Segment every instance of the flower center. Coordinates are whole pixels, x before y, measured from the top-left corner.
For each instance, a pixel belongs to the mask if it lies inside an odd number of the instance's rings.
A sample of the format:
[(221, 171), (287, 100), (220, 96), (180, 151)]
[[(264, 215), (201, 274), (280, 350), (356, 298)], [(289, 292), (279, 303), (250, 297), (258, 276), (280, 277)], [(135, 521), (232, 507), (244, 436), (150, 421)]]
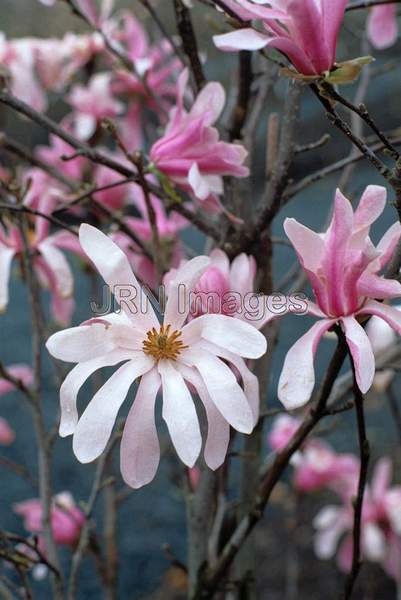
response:
[(162, 325), (159, 332), (154, 328), (147, 332), (147, 338), (143, 343), (143, 351), (146, 355), (151, 356), (158, 361), (162, 359), (169, 359), (175, 361), (180, 354), (182, 350), (189, 347), (184, 345), (181, 339), (182, 332), (178, 330), (171, 332), (171, 325), (166, 326)]

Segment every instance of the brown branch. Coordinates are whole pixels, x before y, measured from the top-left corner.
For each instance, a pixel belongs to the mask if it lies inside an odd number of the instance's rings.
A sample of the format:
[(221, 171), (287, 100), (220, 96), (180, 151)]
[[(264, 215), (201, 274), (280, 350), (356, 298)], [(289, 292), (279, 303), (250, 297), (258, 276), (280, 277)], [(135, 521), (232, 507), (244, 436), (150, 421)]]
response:
[(196, 86), (198, 92), (202, 89), (206, 82), (202, 64), (200, 58), (197, 40), (191, 17), (190, 12), (183, 3), (182, 0), (174, 0), (174, 6), (178, 32), (181, 39), (183, 48), (189, 62)]
[(229, 133), (231, 141), (239, 139), (242, 137), (242, 132), (245, 125), (251, 101), (251, 89), (253, 80), (252, 63), (252, 53), (248, 51), (240, 51), (238, 58), (239, 65), (238, 82), (238, 88), (237, 101), (230, 120), (231, 124)]
[(199, 579), (197, 591), (192, 600), (204, 600), (212, 597), (216, 589), (244, 542), (262, 517), (272, 492), (283, 473), (287, 467), (292, 456), (301, 446), (325, 413), (326, 405), (335, 381), (340, 371), (347, 354), (347, 347), (343, 335), (339, 333), (340, 337), (338, 345), (331, 362), (321, 389), (317, 403), (304, 420), (298, 431), (284, 449), (277, 454), (272, 465), (263, 479), (251, 510), (244, 517), (237, 526), (221, 552), (215, 565), (206, 569)]

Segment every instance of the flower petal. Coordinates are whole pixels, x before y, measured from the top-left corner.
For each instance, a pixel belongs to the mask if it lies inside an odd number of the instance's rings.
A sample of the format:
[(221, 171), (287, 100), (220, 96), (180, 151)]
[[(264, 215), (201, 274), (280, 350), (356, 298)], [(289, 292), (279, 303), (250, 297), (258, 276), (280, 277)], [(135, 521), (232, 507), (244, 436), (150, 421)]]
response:
[(242, 357), (258, 359), (267, 352), (267, 341), (264, 335), (259, 332), (256, 328), (241, 320), (224, 315), (213, 315), (204, 315), (195, 319), (186, 325), (183, 330), (183, 339), (187, 344), (189, 340), (194, 341), (201, 338)]
[(107, 444), (119, 410), (133, 382), (139, 377), (152, 369), (154, 361), (142, 354), (137, 358), (126, 363), (116, 371), (98, 391), (92, 399), (81, 417), (75, 430), (73, 441), (73, 450), (79, 461), (83, 463), (91, 462), (101, 455)]
[(96, 371), (101, 368), (108, 366), (114, 366), (119, 363), (133, 358), (133, 352), (118, 349), (111, 352), (104, 356), (101, 356), (91, 360), (80, 363), (71, 370), (61, 385), (60, 392), (61, 417), (59, 433), (62, 438), (73, 434), (78, 423), (79, 418), (76, 403), (78, 394), (80, 389), (88, 378)]
[(247, 50), (251, 51), (255, 50), (259, 50), (265, 47), (268, 42), (268, 37), (264, 34), (258, 32), (250, 28), (244, 28), (224, 34), (213, 36), (213, 41), (217, 48), (224, 51)]
[(136, 490), (153, 480), (158, 467), (160, 456), (160, 450), (155, 421), (155, 400), (161, 384), (161, 380), (156, 368), (154, 368), (142, 377), (135, 399), (127, 418), (121, 443), (120, 458), (121, 473), (125, 483)]
[(314, 357), (316, 350), (321, 338), (325, 332), (329, 330), (335, 322), (331, 320), (323, 320), (314, 324), (308, 332), (297, 341), (287, 353), (278, 386), (278, 397), (287, 410), (293, 410), (304, 405), (309, 401), (313, 391), (315, 383), (314, 362)]
[(136, 325), (140, 329), (146, 332), (154, 327), (158, 328), (159, 324), (150, 303), (132, 271), (128, 258), (112, 240), (96, 228), (84, 223), (80, 228), (80, 242), (85, 252), (110, 288), (110, 291), (114, 293), (123, 286), (132, 292), (132, 301), (120, 301), (121, 307)]
[(357, 315), (374, 315), (382, 319), (395, 331), (401, 336), (401, 312), (394, 307), (383, 303), (378, 302), (374, 300), (370, 300), (365, 303), (362, 309), (358, 311)]
[(73, 276), (70, 267), (66, 258), (62, 252), (48, 241), (46, 239), (37, 247), (47, 265), (53, 274), (56, 284), (56, 293), (63, 298), (66, 298), (71, 296), (73, 292), (74, 284)]
[(351, 352), (354, 364), (357, 383), (362, 393), (366, 393), (372, 385), (375, 373), (375, 360), (372, 347), (369, 339), (364, 329), (357, 321), (354, 317), (343, 317), (342, 322), (347, 342)]
[(53, 357), (63, 361), (76, 363), (85, 361), (100, 357), (115, 349), (116, 345), (112, 335), (112, 328), (108, 324), (98, 323), (90, 325), (86, 325), (67, 329), (56, 333), (51, 336), (46, 343), (46, 348)]
[(233, 428), (242, 433), (249, 433), (253, 430), (254, 424), (254, 415), (244, 392), (238, 383), (235, 376), (229, 367), (221, 360), (212, 354), (201, 349), (191, 349), (183, 352), (180, 358), (180, 361), (197, 368), (203, 380), (212, 400), (221, 414)]
[(186, 384), (181, 374), (172, 364), (170, 361), (164, 360), (159, 363), (158, 369), (162, 379), (163, 399), (163, 407), (162, 414), (169, 430), (170, 436), (179, 457), (189, 467), (193, 467), (199, 455), (202, 446), (202, 442), (198, 418), (193, 400)]
[(210, 259), (205, 256), (199, 256), (186, 263), (177, 270), (173, 279), (169, 285), (169, 292), (164, 319), (166, 325), (170, 324), (173, 330), (180, 329), (187, 318), (190, 308), (190, 294), (198, 281), (210, 264)]
[(6, 246), (0, 243), (0, 312), (2, 312), (6, 307), (8, 303), (8, 290), (11, 267), (11, 265), (15, 252), (13, 249)]
[(179, 363), (178, 367), (185, 380), (194, 386), (205, 409), (208, 423), (208, 431), (204, 451), (204, 456), (206, 464), (213, 470), (218, 469), (223, 463), (225, 459), (230, 439), (230, 426), (217, 409), (210, 396), (202, 379), (196, 371)]

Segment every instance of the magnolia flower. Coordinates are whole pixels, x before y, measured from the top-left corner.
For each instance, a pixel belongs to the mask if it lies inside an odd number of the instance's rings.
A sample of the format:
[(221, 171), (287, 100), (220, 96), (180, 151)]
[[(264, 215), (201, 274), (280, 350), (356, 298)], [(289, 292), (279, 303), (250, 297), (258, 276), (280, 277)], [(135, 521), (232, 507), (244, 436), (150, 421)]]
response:
[(111, 28), (109, 38), (122, 47), (124, 53), (133, 64), (135, 68), (134, 72), (116, 67), (112, 84), (113, 92), (127, 98), (129, 102), (127, 113), (117, 123), (119, 134), (129, 151), (135, 151), (142, 147), (143, 139), (143, 130), (147, 113), (151, 109), (163, 124), (166, 120), (166, 116), (175, 102), (176, 92), (176, 82), (178, 74), (182, 69), (182, 65), (169, 41), (165, 39), (154, 45), (150, 44), (146, 31), (141, 23), (129, 12), (124, 12), (117, 26)]
[[(391, 462), (388, 458), (383, 458), (377, 464), (373, 475), (371, 487), (366, 489), (363, 503), (361, 531), (361, 548), (363, 558), (380, 564), (389, 576), (401, 584), (401, 518), (401, 486), (390, 487), (392, 469)], [(317, 556), (322, 559), (331, 559), (336, 552), (339, 542), (343, 538), (337, 554), (337, 562), (340, 569), (345, 572), (349, 572), (352, 564), (353, 540), (352, 535), (354, 523), (354, 509), (351, 496), (346, 503), (341, 506), (328, 506), (321, 511), (314, 520), (314, 525), (317, 531), (315, 537), (315, 551)]]
[[(188, 227), (188, 221), (180, 215), (174, 212), (168, 216), (162, 202), (154, 195), (150, 193), (150, 200), (154, 209), (159, 237), (165, 263), (174, 267), (179, 265), (183, 255), (179, 237), (179, 232)], [(134, 271), (140, 279), (152, 289), (156, 289), (159, 282), (154, 262), (148, 258), (126, 233), (120, 231), (115, 233), (111, 237), (126, 254)], [(142, 217), (125, 217), (124, 222), (138, 237), (151, 247), (152, 229), (148, 217), (148, 213), (143, 190), (139, 185), (133, 183), (130, 187), (130, 201), (136, 206)]]
[(386, 4), (382, 6), (373, 6), (369, 14), (367, 28), (368, 37), (373, 46), (378, 49), (384, 49), (390, 47), (396, 42), (398, 35), (397, 12), (397, 3), (392, 4)]
[(87, 86), (75, 85), (66, 100), (75, 108), (74, 123), (76, 134), (82, 139), (88, 139), (92, 137), (102, 119), (115, 117), (121, 114), (124, 109), (124, 105), (113, 97), (111, 86), (111, 73), (98, 73), (92, 77)]
[[(39, 157), (46, 162), (55, 167), (63, 174), (73, 179), (82, 179), (84, 170), (88, 163), (87, 158), (78, 155), (70, 160), (63, 160), (62, 157), (71, 157), (75, 152), (75, 150), (65, 142), (58, 137), (50, 134), (48, 146), (40, 145), (36, 148), (36, 152)], [(61, 125), (68, 131), (72, 130), (70, 120), (65, 121)]]
[(227, 175), (238, 177), (245, 177), (249, 175), (248, 167), (243, 166), (247, 153), (243, 146), (220, 141), (218, 131), (212, 126), (218, 119), (225, 105), (225, 92), (220, 83), (214, 82), (207, 84), (199, 94), (188, 113), (184, 108), (184, 96), (189, 74), (186, 68), (179, 78), (178, 86), (177, 105), (173, 110), (164, 136), (153, 145), (150, 152), (150, 157), (157, 169), (169, 177), (184, 189), (191, 191), (197, 199), (204, 201), (223, 192), (223, 181), (222, 176)]
[[(332, 489), (343, 498), (350, 498), (356, 491), (360, 468), (359, 460), (353, 454), (344, 454), (335, 452), (329, 444), (317, 438), (312, 438), (307, 440), (293, 457), (291, 463), (294, 469), (293, 483), (296, 489), (303, 492), (310, 492), (324, 488)], [(273, 450), (280, 451), (287, 445), (296, 433), (302, 423), (301, 419), (285, 415), (281, 415), (275, 419), (268, 437), (268, 441)]]
[[(265, 47), (272, 47), (286, 55), (300, 74), (307, 76), (318, 76), (330, 72), (336, 65), (336, 51), (337, 39), (344, 16), (347, 0), (303, 0), (302, 2), (290, 0), (270, 0), (268, 3), (262, 0), (225, 0), (226, 6), (235, 12), (243, 21), (261, 20), (265, 31), (260, 32), (252, 28), (242, 28), (226, 34), (214, 36), (214, 42), (219, 49), (227, 51), (244, 50), (258, 50)], [(269, 4), (271, 9), (262, 5)]]
[(378, 299), (389, 299), (401, 295), (401, 284), (394, 280), (385, 279), (379, 274), (390, 259), (401, 234), (401, 225), (397, 222), (391, 227), (375, 248), (369, 236), (370, 227), (383, 211), (386, 203), (386, 189), (378, 186), (368, 186), (355, 213), (351, 204), (339, 190), (336, 194), (333, 219), (326, 233), (318, 234), (293, 219), (285, 219), (284, 228), (297, 253), (300, 262), (308, 277), (314, 292), (317, 304), (310, 302), (308, 308), (310, 314), (320, 318), (304, 336), (299, 339), (287, 354), (279, 382), (278, 396), (287, 409), (294, 409), (308, 403), (315, 385), (314, 356), (322, 336), (336, 325), (341, 326), (354, 361), (357, 383), (362, 393), (366, 393), (372, 384), (375, 373), (375, 359), (370, 341), (361, 323), (369, 316), (374, 315), (384, 320), (398, 335), (401, 331), (401, 314), (394, 307), (381, 303)]
[[(77, 251), (76, 246), (75, 236), (67, 231), (62, 231), (49, 235), (50, 223), (45, 218), (37, 217), (28, 232), (28, 242), (30, 249), (34, 252), (33, 263), (38, 279), (42, 286), (49, 289), (51, 294), (51, 307), (54, 318), (61, 323), (67, 324), (70, 320), (74, 308), (73, 295), (74, 284), (72, 272), (66, 259), (61, 250)], [(5, 226), (0, 225), (0, 311), (5, 310), (8, 303), (8, 290), (12, 264), (14, 258), (22, 255), (24, 251), (24, 241), (20, 229), (11, 223)], [(32, 200), (33, 207), (43, 214), (50, 214), (55, 201), (51, 188), (47, 194), (41, 197), (36, 203)], [(35, 194), (31, 194), (34, 199)]]
[[(78, 459), (85, 464), (94, 460), (105, 450), (118, 412), (133, 382), (141, 377), (136, 397), (125, 424), (121, 446), (121, 472), (126, 483), (136, 489), (153, 480), (158, 466), (160, 453), (154, 413), (156, 395), (161, 388), (163, 395), (163, 416), (178, 455), (187, 466), (193, 467), (201, 450), (202, 442), (198, 418), (188, 385), (195, 389), (205, 408), (208, 421), (208, 432), (204, 453), (209, 468), (217, 469), (224, 461), (229, 440), (229, 424), (240, 432), (251, 433), (258, 417), (258, 380), (246, 367), (243, 358), (259, 358), (266, 350), (266, 340), (258, 331), (240, 320), (218, 315), (206, 315), (185, 324), (189, 312), (188, 295), (209, 264), (208, 257), (197, 257), (182, 267), (171, 285), (163, 322), (159, 323), (153, 310), (132, 271), (127, 257), (112, 240), (93, 227), (83, 223), (80, 229), (80, 241), (84, 250), (115, 295), (123, 310), (100, 319), (93, 319), (80, 326), (56, 333), (47, 341), (47, 348), (54, 357), (64, 361), (78, 363), (65, 380), (60, 390), (61, 412), (60, 435), (65, 436), (73, 434), (73, 449)], [(123, 363), (97, 392), (79, 419), (76, 401), (80, 387), (97, 369)], [(242, 379), (242, 387), (228, 365), (225, 360), (237, 369)], [(131, 292), (129, 302), (126, 293)]]
[[(79, 539), (80, 533), (85, 521), (85, 516), (82, 511), (78, 508), (72, 496), (69, 492), (64, 492), (56, 495), (53, 499), (51, 510), (51, 527), (55, 543), (60, 545), (75, 546)], [(14, 507), (14, 511), (24, 518), (24, 525), (27, 531), (35, 534), (43, 534), (43, 509), (41, 499), (33, 499), (17, 503)], [(46, 554), (46, 547), (44, 537), (39, 535), (39, 546)]]

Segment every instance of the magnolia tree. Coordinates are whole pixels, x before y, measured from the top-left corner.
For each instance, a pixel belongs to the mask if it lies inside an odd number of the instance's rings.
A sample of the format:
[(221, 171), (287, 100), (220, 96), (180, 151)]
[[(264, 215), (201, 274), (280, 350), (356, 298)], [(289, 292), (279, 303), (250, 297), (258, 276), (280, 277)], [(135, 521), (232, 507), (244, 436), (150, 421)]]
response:
[[(376, 575), (379, 598), (401, 597), (401, 488), (391, 470), (398, 443), (387, 444), (387, 454), (365, 423), (365, 415), (377, 407), (395, 417), (386, 427), (401, 432), (396, 380), (400, 356), (401, 315), (396, 298), (401, 296), (401, 164), (399, 128), (389, 130), (386, 112), (363, 102), (397, 64), (384, 50), (397, 44), (397, 2), (330, 0), (137, 0), (124, 10), (109, 0), (40, 0), (35, 7), (52, 20), (67, 16), (76, 30), (55, 38), (0, 38), (0, 102), (6, 125), (0, 139), (0, 308), (15, 318), (15, 279), (22, 278), (30, 324), (31, 364), (4, 361), (9, 334), (0, 336), (0, 391), (29, 412), (36, 437), (37, 473), (18, 460), (19, 424), (0, 418), (0, 445), (9, 446), (0, 457), (2, 510), (19, 515), (21, 528), (0, 533), (0, 595), (5, 598), (88, 598), (81, 585), (85, 568), (108, 599), (137, 597), (117, 583), (128, 576), (119, 567), (121, 525), (134, 537), (141, 512), (125, 506), (125, 518), (118, 529), (118, 510), (135, 496), (139, 507), (144, 486), (158, 486), (159, 494), (180, 493), (186, 502), (187, 557), (179, 559), (166, 549), (174, 577), (159, 590), (162, 598), (266, 598), (272, 594), (263, 572), (263, 553), (274, 553), (277, 576), (284, 581), (278, 597), (300, 598), (301, 569), (315, 575), (330, 559), (345, 576), (334, 575), (336, 594), (348, 599)], [(71, 472), (94, 478), (88, 498), (67, 475), (61, 489), (54, 489), (54, 473), (60, 469), (59, 436), (72, 436)], [(328, 221), (316, 232), (309, 195), (317, 181)], [(25, 495), (11, 498), (12, 478), (26, 479)], [(375, 223), (383, 213), (392, 224), (380, 239)], [(274, 260), (284, 251), (293, 264), (277, 272)], [(348, 417), (347, 447), (334, 446)], [(280, 334), (286, 321), (294, 323), (299, 338)], [(355, 167), (365, 163), (363, 187), (355, 176)], [(258, 534), (278, 540), (272, 552)], [(158, 473), (169, 461), (170, 477), (160, 479)], [(40, 145), (26, 143), (34, 130)], [(315, 551), (304, 563), (302, 549)]]

